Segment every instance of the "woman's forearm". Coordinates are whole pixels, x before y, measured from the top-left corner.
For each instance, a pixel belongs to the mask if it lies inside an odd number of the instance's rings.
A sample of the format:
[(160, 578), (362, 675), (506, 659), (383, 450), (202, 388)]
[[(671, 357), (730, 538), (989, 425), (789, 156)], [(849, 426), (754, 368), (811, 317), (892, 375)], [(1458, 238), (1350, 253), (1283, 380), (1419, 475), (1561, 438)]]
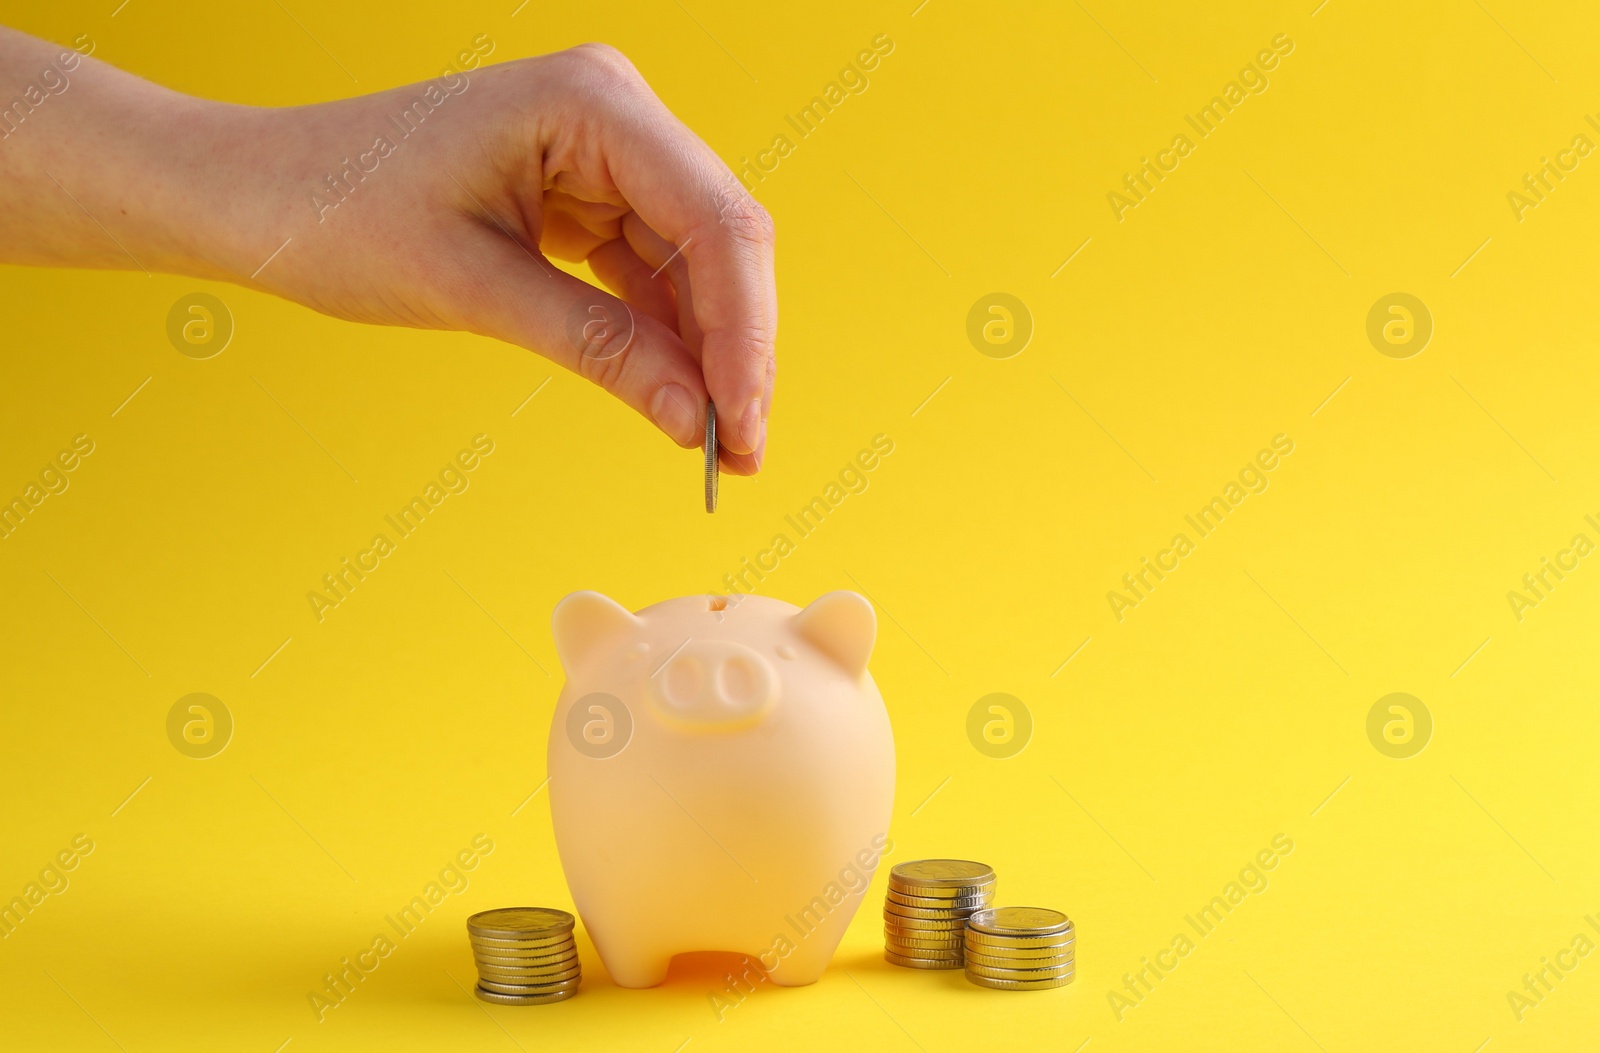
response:
[(187, 97), (67, 49), (0, 27), (0, 174), (6, 201), (0, 211), (0, 262), (170, 272), (236, 280), (248, 277), (251, 256), (272, 251), (249, 242), (271, 240), (262, 228), (261, 159), (251, 144), (251, 129), (269, 124), (272, 112)]

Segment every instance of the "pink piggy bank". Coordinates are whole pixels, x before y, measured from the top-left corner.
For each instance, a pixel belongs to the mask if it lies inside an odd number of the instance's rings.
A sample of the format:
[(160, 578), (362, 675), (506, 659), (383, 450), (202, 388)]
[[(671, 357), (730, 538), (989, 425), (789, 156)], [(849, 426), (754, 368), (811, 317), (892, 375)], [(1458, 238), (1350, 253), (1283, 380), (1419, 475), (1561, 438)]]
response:
[(614, 982), (639, 989), (662, 983), (675, 954), (724, 950), (755, 958), (777, 984), (812, 984), (826, 968), (887, 846), (895, 776), (893, 738), (884, 702), (867, 669), (877, 627), (872, 605), (855, 592), (829, 592), (804, 609), (762, 596), (698, 596), (665, 601), (633, 614), (600, 593), (585, 591), (566, 596), (553, 613), (554, 643), (567, 678), (556, 708), (549, 743), (550, 801), (559, 856), (578, 912)]

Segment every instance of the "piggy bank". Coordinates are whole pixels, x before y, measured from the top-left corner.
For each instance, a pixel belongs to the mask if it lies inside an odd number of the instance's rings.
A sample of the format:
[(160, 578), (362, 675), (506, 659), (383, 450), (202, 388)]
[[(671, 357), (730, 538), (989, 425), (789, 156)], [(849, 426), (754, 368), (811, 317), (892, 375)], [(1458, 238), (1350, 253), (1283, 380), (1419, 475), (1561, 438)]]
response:
[(554, 643), (567, 679), (555, 711), (548, 750), (549, 795), (558, 852), (578, 912), (611, 978), (622, 987), (645, 988), (662, 983), (674, 955), (695, 950), (745, 953), (781, 986), (812, 984), (824, 971), (858, 906), (886, 845), (896, 772), (888, 711), (866, 666), (877, 634), (875, 613), (866, 599), (849, 591), (831, 592), (804, 609), (762, 596), (699, 596), (665, 601), (634, 614), (598, 592), (567, 595), (553, 613)]

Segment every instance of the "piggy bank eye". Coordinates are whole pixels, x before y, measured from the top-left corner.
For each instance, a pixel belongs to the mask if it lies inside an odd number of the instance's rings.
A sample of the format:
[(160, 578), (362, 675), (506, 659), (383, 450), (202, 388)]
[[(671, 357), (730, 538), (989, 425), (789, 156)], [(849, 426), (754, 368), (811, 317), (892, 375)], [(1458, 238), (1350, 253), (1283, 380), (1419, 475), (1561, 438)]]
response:
[(789, 644), (779, 644), (776, 649), (776, 653), (781, 659), (792, 660), (795, 656), (795, 651)]

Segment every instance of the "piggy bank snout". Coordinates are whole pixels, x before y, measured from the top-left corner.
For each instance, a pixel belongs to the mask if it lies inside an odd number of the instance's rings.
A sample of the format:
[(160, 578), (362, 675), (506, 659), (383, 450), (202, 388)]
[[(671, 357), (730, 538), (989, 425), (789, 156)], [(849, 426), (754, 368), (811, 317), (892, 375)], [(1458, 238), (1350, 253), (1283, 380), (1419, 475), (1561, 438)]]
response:
[(779, 679), (776, 672), (764, 657), (748, 646), (728, 641), (694, 641), (681, 648), (652, 676), (651, 693), (660, 712), (672, 721), (711, 727), (747, 724), (760, 719), (777, 700)]

